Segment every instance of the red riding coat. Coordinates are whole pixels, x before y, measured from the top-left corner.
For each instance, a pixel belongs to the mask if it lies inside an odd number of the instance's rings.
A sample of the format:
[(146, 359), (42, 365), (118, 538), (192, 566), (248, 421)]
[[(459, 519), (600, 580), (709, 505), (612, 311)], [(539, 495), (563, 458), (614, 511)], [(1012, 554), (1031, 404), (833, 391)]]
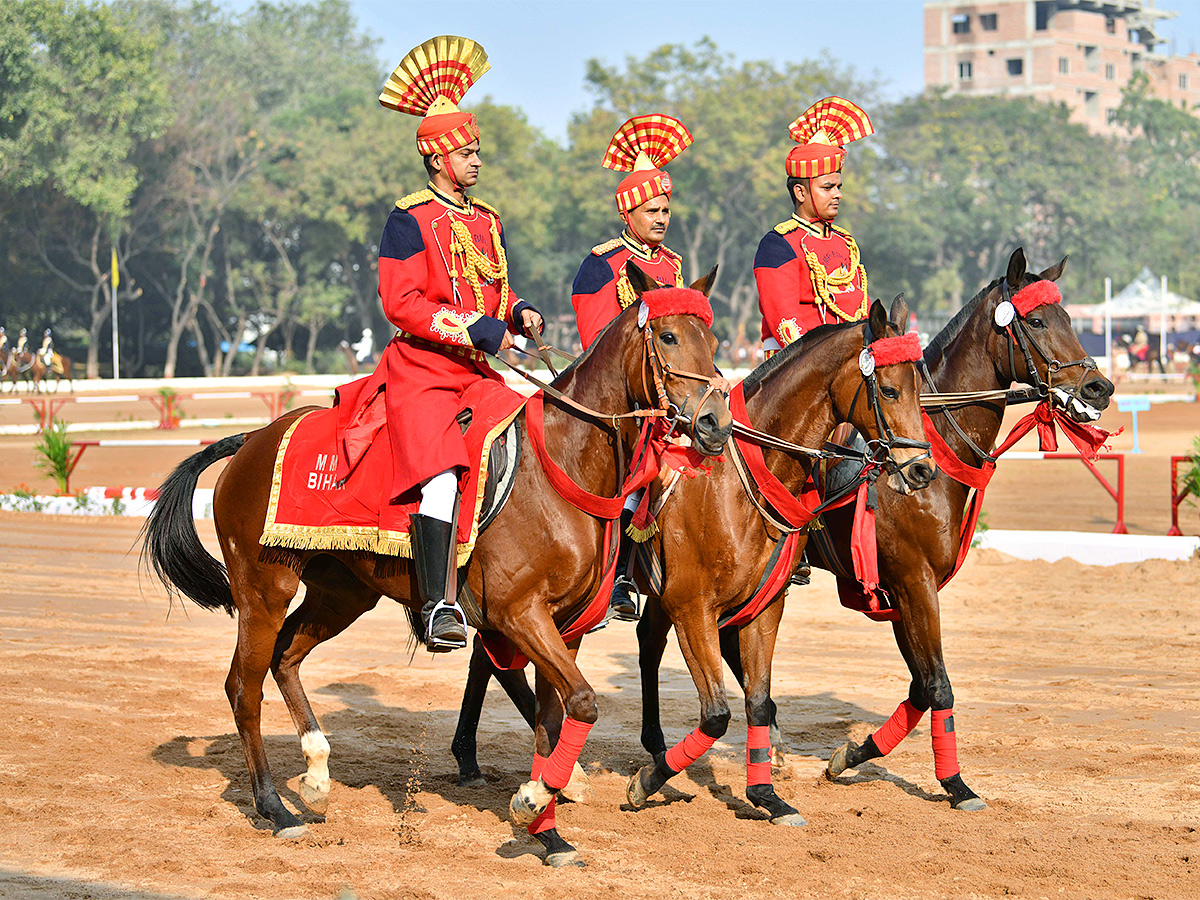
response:
[[(518, 333), (522, 309), (531, 308), (507, 287), (507, 271), (495, 278), (476, 277), (478, 296), (467, 277), (469, 251), (464, 252), (451, 224), (460, 223), (485, 261), (494, 266), (503, 252), (503, 231), (497, 211), (474, 199), (464, 208), (441, 193), (428, 188), (399, 200), (385, 226), (379, 249), (379, 293), (386, 316), (400, 330), (385, 348), (374, 374), (339, 391), (339, 405), (346, 407), (339, 419), (341, 433), (351, 434), (360, 422), (363, 434), (369, 433), (369, 422), (378, 415), (377, 391), (384, 390), (384, 407), (393, 460), (391, 496), (394, 500), (443, 470), (471, 465), (461, 429), (455, 418), (461, 408), (460, 398), (469, 385), (480, 379), (503, 379), (486, 361), (483, 352), (498, 353), (506, 329)], [(339, 469), (341, 476), (355, 465), (353, 438), (347, 436)]]
[(682, 287), (681, 257), (663, 245), (653, 249), (624, 235), (594, 247), (581, 265), (572, 287), (572, 300), (582, 347), (586, 349), (596, 337), (635, 297), (625, 273), (625, 264), (630, 259), (652, 278), (668, 286)]
[[(848, 232), (820, 220), (809, 222), (794, 215), (764, 236), (759, 245), (754, 262), (754, 272), (758, 288), (760, 309), (763, 315), (762, 339), (774, 338), (782, 348), (804, 333), (822, 324), (862, 319), (867, 315), (867, 281), (864, 268), (857, 261), (857, 248)], [(853, 262), (855, 270), (849, 284), (821, 287), (810, 263), (814, 259), (827, 274), (836, 280), (847, 275)], [(841, 314), (830, 310), (830, 300)]]

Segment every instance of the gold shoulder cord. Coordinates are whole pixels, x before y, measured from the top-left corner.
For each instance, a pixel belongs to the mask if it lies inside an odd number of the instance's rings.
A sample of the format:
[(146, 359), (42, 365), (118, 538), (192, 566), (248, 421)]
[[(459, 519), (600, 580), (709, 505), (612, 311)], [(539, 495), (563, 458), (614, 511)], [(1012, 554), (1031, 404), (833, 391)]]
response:
[[(845, 275), (830, 276), (821, 264), (812, 250), (802, 243), (807, 263), (809, 267), (815, 294), (819, 302), (825, 305), (836, 317), (848, 322), (859, 321), (864, 317), (868, 308), (868, 283), (865, 268), (861, 265), (859, 250), (856, 243), (850, 234), (839, 229), (838, 233), (846, 239), (850, 253), (850, 261)], [(863, 298), (858, 310), (852, 314), (845, 313), (838, 307), (829, 286), (844, 287), (853, 283), (856, 275), (861, 277), (861, 283)]]
[(461, 275), (470, 286), (475, 297), (477, 312), (487, 315), (480, 278), (499, 282), (500, 301), (496, 317), (506, 321), (509, 289), (506, 254), (502, 244), (495, 217), (491, 217), (491, 237), (497, 261), (494, 263), (478, 250), (467, 227), (451, 214), (450, 219), (453, 238), (450, 245), (451, 261), (450, 277), (455, 278)]
[(636, 294), (627, 277), (623, 266), (618, 275), (616, 287), (617, 298), (621, 309), (624, 310), (636, 299)]

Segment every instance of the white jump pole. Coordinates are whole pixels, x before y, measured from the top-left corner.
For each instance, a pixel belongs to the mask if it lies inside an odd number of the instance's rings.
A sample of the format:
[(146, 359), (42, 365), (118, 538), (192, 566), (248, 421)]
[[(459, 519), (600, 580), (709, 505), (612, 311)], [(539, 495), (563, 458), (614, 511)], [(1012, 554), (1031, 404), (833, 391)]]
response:
[(1112, 324), (1111, 313), (1112, 281), (1111, 277), (1105, 277), (1105, 343), (1107, 363), (1107, 374), (1110, 382), (1114, 375), (1114, 355), (1112, 347)]

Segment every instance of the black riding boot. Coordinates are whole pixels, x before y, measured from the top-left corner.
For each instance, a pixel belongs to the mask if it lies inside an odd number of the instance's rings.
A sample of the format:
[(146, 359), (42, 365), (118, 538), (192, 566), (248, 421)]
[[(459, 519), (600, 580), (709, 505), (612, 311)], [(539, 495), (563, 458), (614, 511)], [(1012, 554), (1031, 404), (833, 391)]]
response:
[(627, 575), (628, 565), (635, 543), (626, 532), (633, 518), (633, 510), (622, 510), (620, 518), (620, 532), (616, 563), (615, 579), (610, 599), (609, 608), (610, 615), (616, 619), (626, 621), (636, 621), (640, 619), (636, 601), (631, 595), (637, 588)]
[(422, 613), (425, 623), (427, 648), (432, 652), (446, 652), (466, 646), (467, 637), (462, 614), (454, 597), (445, 597), (451, 560), (450, 556), (454, 551), (454, 525), (419, 513), (410, 517), (411, 538), (413, 545), (413, 558), (418, 589), (424, 603)]
[(793, 572), (789, 579), (789, 585), (804, 586), (810, 584), (811, 567), (807, 558), (807, 550), (802, 552), (802, 559)]

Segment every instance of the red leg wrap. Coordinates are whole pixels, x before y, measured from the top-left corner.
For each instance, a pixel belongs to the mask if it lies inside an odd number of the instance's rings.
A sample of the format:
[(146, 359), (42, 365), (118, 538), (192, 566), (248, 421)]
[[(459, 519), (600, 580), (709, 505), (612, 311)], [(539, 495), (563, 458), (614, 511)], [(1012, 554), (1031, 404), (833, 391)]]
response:
[(936, 710), (931, 712), (931, 727), (936, 777), (940, 781), (959, 773), (960, 769), (957, 756), (957, 743), (952, 709)]
[(716, 738), (707, 736), (697, 727), (666, 753), (666, 762), (673, 772), (680, 772), (711, 748)]
[(876, 731), (872, 737), (877, 748), (885, 755), (891, 752), (919, 723), (924, 713), (916, 708), (906, 699), (896, 710), (887, 722)]
[(573, 769), (593, 725), (579, 722), (569, 717), (564, 717), (558, 741), (546, 763), (542, 773), (542, 781), (553, 790), (559, 790), (569, 784)]
[[(527, 832), (531, 835), (537, 834), (552, 829), (556, 828), (555, 809), (556, 801), (553, 797), (548, 806), (527, 828)], [(531, 776), (531, 780), (537, 780), (543, 773), (547, 759), (535, 753)]]
[(749, 726), (748, 731), (746, 751), (747, 767), (747, 785), (771, 784), (770, 759), (770, 747), (769, 726)]

